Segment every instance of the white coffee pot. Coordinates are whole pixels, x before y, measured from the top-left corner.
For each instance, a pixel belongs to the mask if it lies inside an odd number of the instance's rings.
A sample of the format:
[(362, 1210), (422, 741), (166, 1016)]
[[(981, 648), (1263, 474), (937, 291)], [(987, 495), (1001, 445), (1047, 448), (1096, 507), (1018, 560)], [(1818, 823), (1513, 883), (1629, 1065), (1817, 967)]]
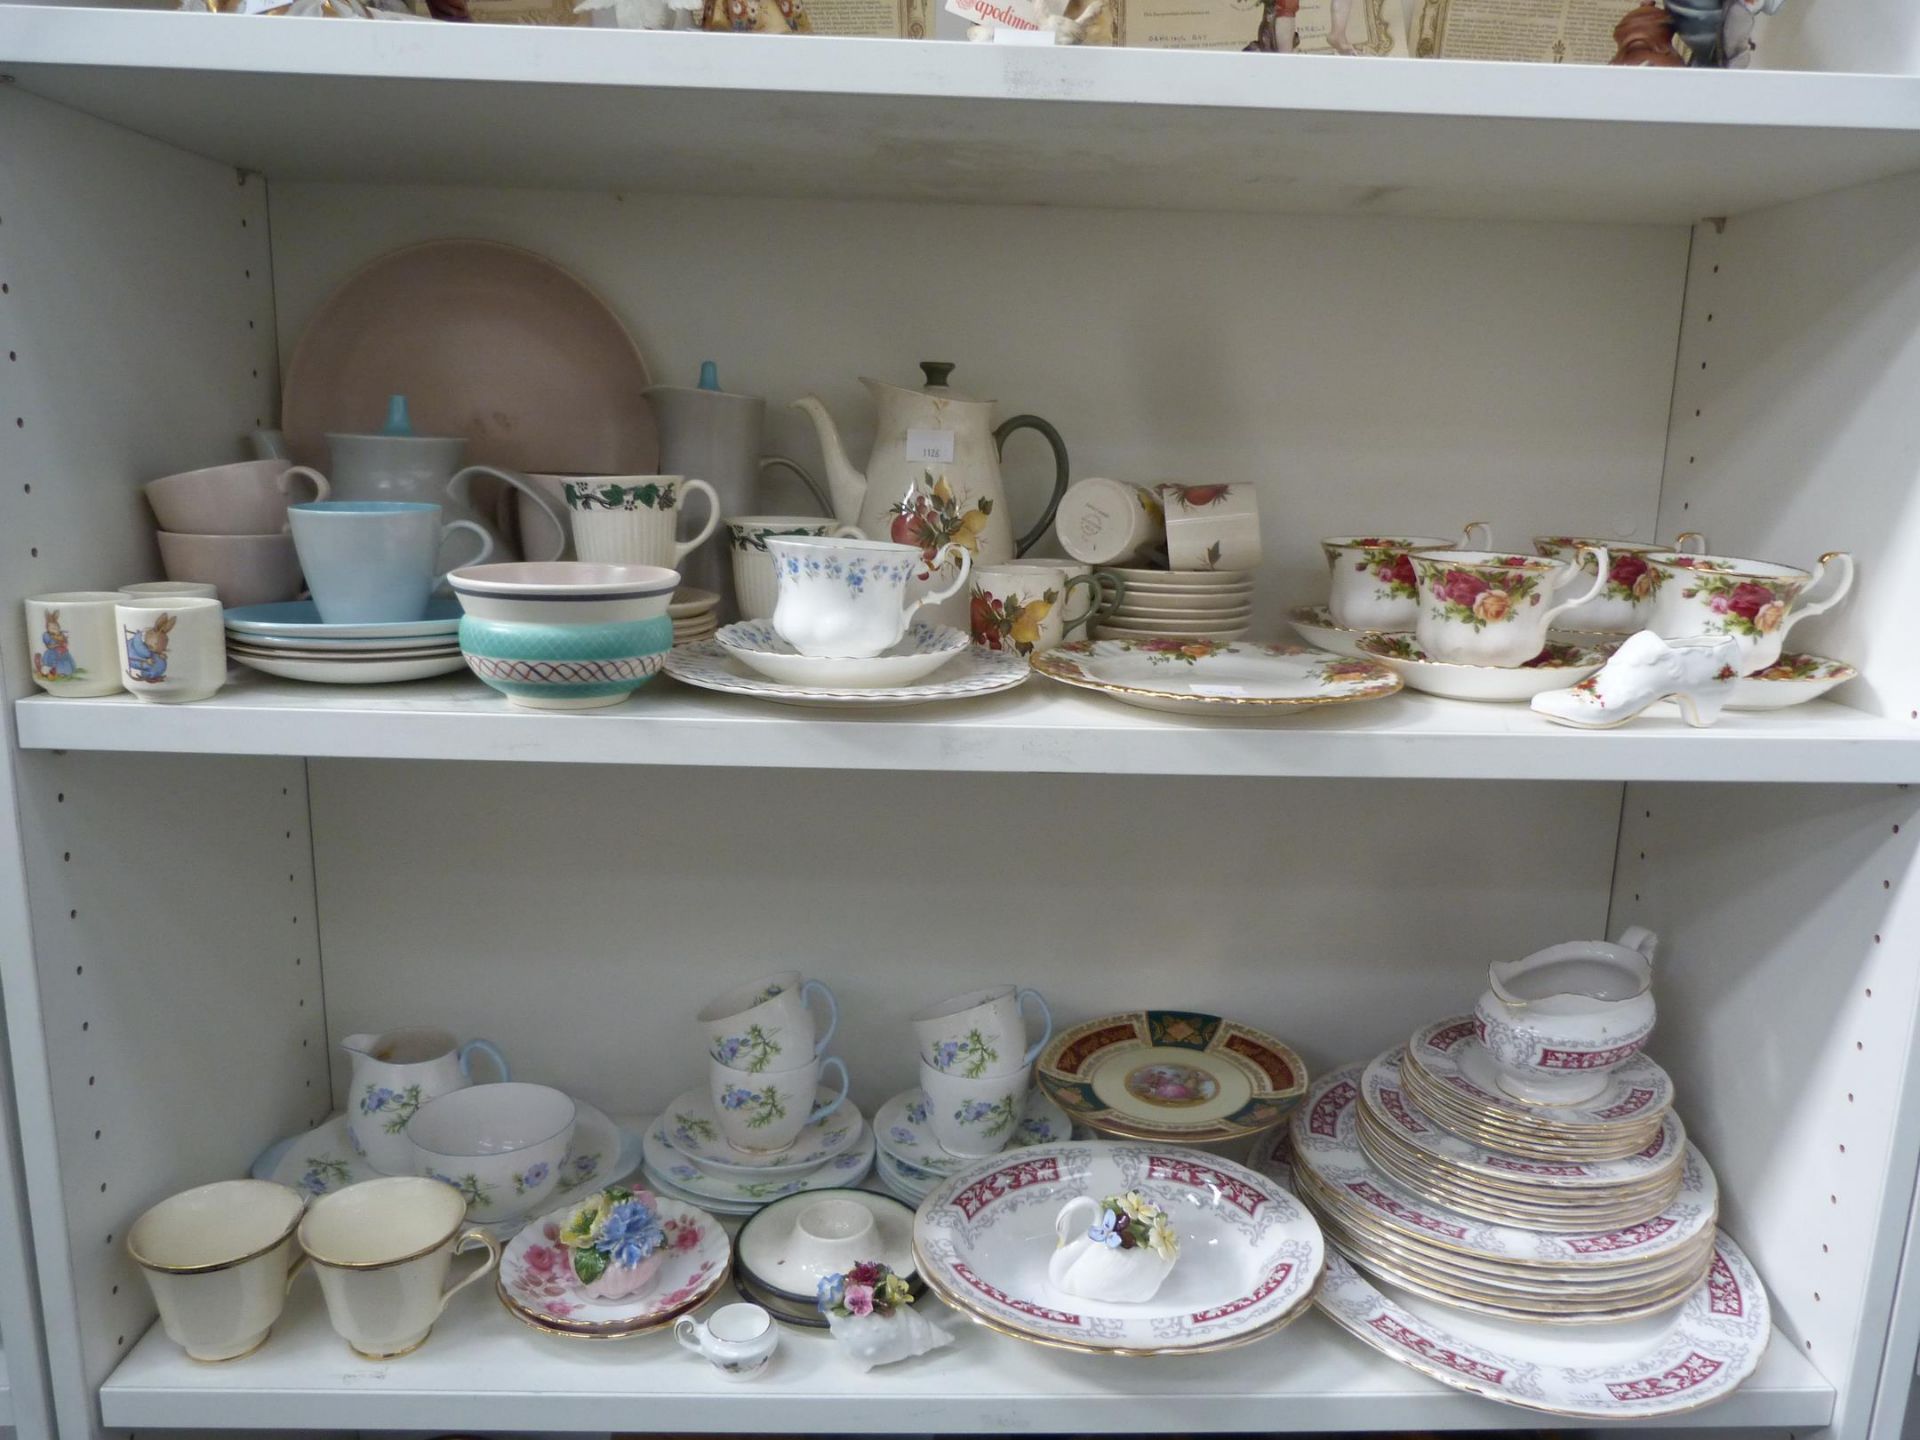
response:
[(348, 1035), (339, 1044), (352, 1060), (345, 1116), (350, 1142), (375, 1170), (387, 1175), (414, 1175), (416, 1159), (406, 1131), (416, 1112), (429, 1101), (472, 1084), (471, 1060), (476, 1051), (491, 1059), (501, 1082), (511, 1079), (507, 1062), (493, 1043), (478, 1038), (462, 1044), (450, 1032), (434, 1027), (405, 1027), (384, 1032)]

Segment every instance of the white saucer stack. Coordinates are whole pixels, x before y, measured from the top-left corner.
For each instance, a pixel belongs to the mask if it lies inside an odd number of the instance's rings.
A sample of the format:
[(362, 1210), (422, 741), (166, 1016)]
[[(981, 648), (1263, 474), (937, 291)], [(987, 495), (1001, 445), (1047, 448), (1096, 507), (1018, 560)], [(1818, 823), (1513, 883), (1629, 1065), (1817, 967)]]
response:
[(1123, 580), (1125, 589), (1115, 610), (1092, 625), (1091, 639), (1132, 639), (1174, 635), (1229, 641), (1245, 636), (1251, 624), (1253, 585), (1251, 570), (1185, 571), (1103, 566), (1103, 571)]
[(677, 646), (707, 639), (715, 633), (720, 596), (716, 592), (682, 585), (676, 592), (668, 608), (673, 630), (673, 644)]

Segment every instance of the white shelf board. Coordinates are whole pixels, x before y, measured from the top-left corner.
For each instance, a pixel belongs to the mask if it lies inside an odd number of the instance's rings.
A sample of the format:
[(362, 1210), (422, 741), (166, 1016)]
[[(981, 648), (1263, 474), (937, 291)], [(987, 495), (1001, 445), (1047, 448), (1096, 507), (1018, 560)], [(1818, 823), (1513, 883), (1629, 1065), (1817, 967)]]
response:
[(869, 40), (225, 16), (0, 4), (0, 69), (25, 89), (268, 177), (1032, 204), (1692, 223), (1920, 169), (1920, 78), (1780, 72), (1718, 72)]
[(1268, 720), (1191, 719), (1125, 706), (1035, 678), (1013, 692), (964, 701), (863, 713), (786, 706), (692, 690), (662, 677), (617, 708), (582, 712), (532, 712), (511, 707), (467, 676), (395, 686), (331, 687), (247, 676), (208, 701), (184, 705), (149, 704), (127, 696), (87, 699), (32, 697), (16, 703), (16, 728), (22, 748), (330, 757), (843, 769), (1408, 778), (1920, 783), (1920, 728), (1825, 701), (1772, 713), (1730, 712), (1712, 729), (1690, 730), (1671, 708), (1614, 731), (1576, 732), (1553, 726), (1522, 705), (1447, 701), (1410, 693)]
[[(784, 1329), (772, 1370), (757, 1384), (728, 1383), (662, 1333), (613, 1344), (541, 1336), (510, 1318), (485, 1284), (458, 1295), (421, 1351), (389, 1363), (361, 1361), (330, 1328), (314, 1283), (302, 1279), (268, 1344), (242, 1362), (213, 1367), (194, 1364), (154, 1326), (101, 1388), (101, 1412), (106, 1426), (301, 1429), (651, 1430), (656, 1432), (1055, 1433), (1539, 1428), (1547, 1418), (1448, 1389), (1380, 1356), (1312, 1314), (1258, 1346), (1211, 1356), (1142, 1361), (1070, 1354), (1017, 1342), (972, 1325), (927, 1300), (957, 1337), (954, 1347), (914, 1363), (858, 1374), (820, 1333)], [(1705, 1427), (1817, 1428), (1831, 1419), (1835, 1392), (1778, 1332), (1757, 1374), (1728, 1400), (1670, 1422)]]

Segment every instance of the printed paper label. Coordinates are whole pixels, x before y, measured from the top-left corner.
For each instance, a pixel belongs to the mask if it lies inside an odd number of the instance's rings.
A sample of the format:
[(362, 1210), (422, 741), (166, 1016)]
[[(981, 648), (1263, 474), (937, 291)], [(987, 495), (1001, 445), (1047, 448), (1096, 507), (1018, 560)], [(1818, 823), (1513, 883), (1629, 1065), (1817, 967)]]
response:
[(911, 460), (944, 463), (950, 463), (954, 460), (955, 446), (954, 434), (951, 430), (910, 428), (907, 433), (906, 446), (906, 457)]

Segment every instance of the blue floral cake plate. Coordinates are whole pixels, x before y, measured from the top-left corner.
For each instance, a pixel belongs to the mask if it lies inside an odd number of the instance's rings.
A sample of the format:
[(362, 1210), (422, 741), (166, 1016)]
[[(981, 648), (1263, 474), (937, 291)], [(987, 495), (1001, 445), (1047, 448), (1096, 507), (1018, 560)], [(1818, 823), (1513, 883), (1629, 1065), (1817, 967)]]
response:
[[(977, 1162), (983, 1157), (964, 1157), (951, 1154), (939, 1144), (928, 1121), (928, 1098), (918, 1086), (893, 1097), (876, 1114), (873, 1124), (877, 1142), (882, 1152), (908, 1169), (943, 1178)], [(1029, 1093), (1023, 1116), (1005, 1149), (1070, 1140), (1073, 1125), (1064, 1110), (1036, 1086)]]

